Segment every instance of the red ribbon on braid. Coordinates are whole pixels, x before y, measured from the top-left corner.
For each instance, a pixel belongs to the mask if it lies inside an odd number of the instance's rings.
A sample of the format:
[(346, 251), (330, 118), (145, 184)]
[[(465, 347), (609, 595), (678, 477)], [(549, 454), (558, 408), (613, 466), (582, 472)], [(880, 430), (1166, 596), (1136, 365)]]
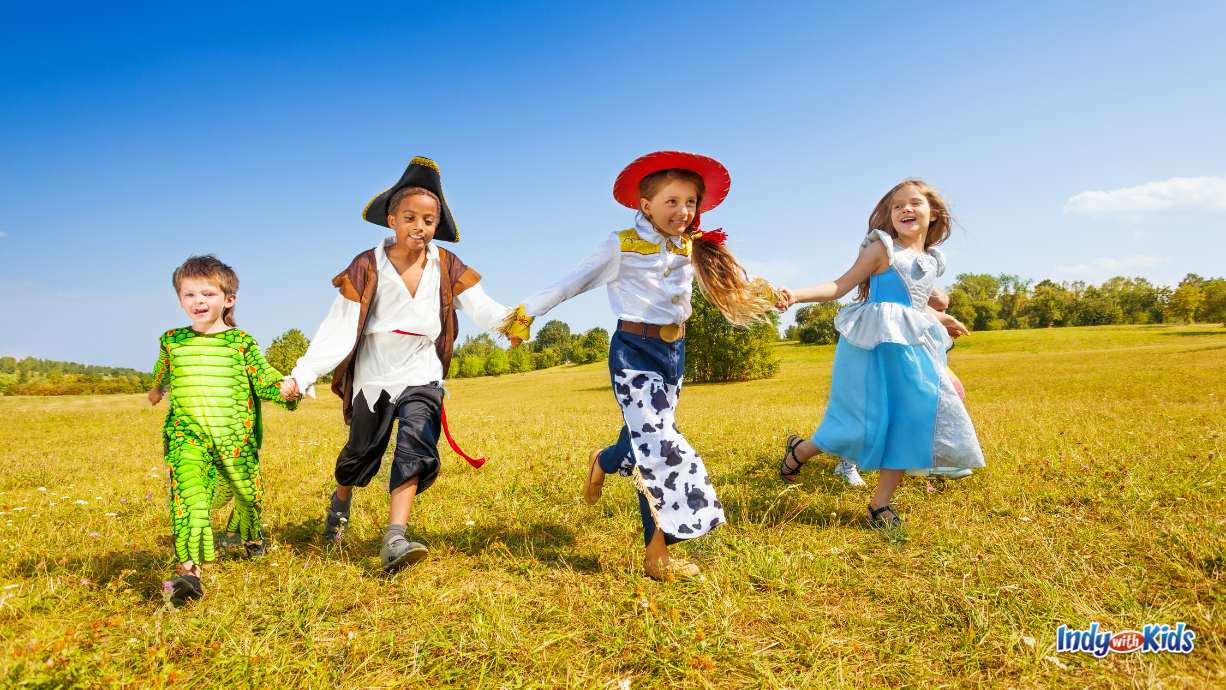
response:
[(469, 464), (475, 468), (480, 468), (486, 461), (485, 457), (474, 458), (465, 453), (459, 446), (453, 438), (449, 429), (445, 410), (445, 406), (440, 406), (441, 424), (446, 438), (452, 451), (464, 458)]
[(689, 236), (692, 241), (698, 241), (716, 245), (724, 245), (727, 239), (727, 235), (722, 227), (714, 230), (707, 231), (700, 229), (701, 221), (701, 214), (696, 214), (688, 232)]

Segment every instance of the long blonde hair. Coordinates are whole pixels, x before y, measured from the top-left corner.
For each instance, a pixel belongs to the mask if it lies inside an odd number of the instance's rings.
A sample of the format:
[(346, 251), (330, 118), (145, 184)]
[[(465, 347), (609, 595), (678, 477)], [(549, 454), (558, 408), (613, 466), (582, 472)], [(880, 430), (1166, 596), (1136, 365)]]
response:
[[(740, 326), (768, 320), (768, 314), (774, 313), (775, 291), (764, 279), (751, 277), (724, 244), (696, 239), (700, 217), (696, 212), (694, 221), (684, 234), (691, 242), (691, 260), (701, 292), (732, 324)], [(639, 184), (639, 198), (650, 200), (669, 180), (681, 180), (695, 184), (699, 207), (706, 189), (703, 178), (695, 172), (684, 169), (666, 169), (644, 176)]]
[[(907, 178), (895, 185), (878, 201), (870, 215), (868, 222), (868, 231), (881, 230), (896, 239), (897, 233), (892, 224), (891, 199), (901, 189), (908, 186), (914, 186), (927, 200), (931, 209), (931, 218), (924, 244), (924, 251), (943, 242), (949, 237), (953, 222), (953, 218), (943, 197), (938, 190), (920, 178)], [(856, 301), (862, 301), (868, 298), (871, 282), (866, 278), (858, 287)]]

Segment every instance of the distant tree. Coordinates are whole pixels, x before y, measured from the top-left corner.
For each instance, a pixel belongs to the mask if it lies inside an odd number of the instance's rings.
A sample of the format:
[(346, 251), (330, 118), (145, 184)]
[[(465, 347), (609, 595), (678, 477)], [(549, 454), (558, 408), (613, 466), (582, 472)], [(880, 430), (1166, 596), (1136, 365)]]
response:
[(1030, 326), (1047, 327), (1065, 325), (1073, 299), (1071, 294), (1065, 287), (1050, 280), (1043, 280), (1035, 286), (1033, 294), (1022, 308)]
[(265, 351), (265, 356), (269, 364), (284, 375), (289, 375), (298, 360), (306, 351), (309, 345), (309, 341), (299, 329), (292, 328), (275, 338), (268, 346)]
[(527, 347), (521, 346), (510, 349), (508, 353), (508, 364), (510, 373), (521, 373), (533, 370), (532, 357), (531, 353)]
[(1220, 278), (1216, 278), (1206, 281), (1201, 288), (1202, 300), (1198, 314), (1198, 318), (1205, 322), (1216, 322), (1226, 324), (1226, 279)]
[(692, 298), (693, 313), (686, 325), (686, 346), (685, 379), (695, 383), (751, 380), (771, 377), (778, 371), (779, 361), (774, 350), (774, 344), (778, 337), (778, 318), (772, 313), (769, 320), (746, 327), (737, 327), (728, 322), (718, 310), (703, 297), (700, 290), (695, 287)]
[(484, 370), (484, 362), (480, 357), (470, 354), (463, 357), (460, 363), (460, 377), (467, 378), (477, 377), (483, 374)]
[(541, 327), (534, 341), (534, 350), (542, 350), (552, 348), (557, 350), (563, 361), (567, 358), (571, 344), (571, 333), (569, 325), (559, 320), (551, 320)]
[(1002, 327), (999, 317), (1001, 306), (999, 301), (1000, 283), (996, 277), (986, 274), (959, 274), (955, 283), (949, 291), (950, 299), (949, 313), (973, 330), (989, 330)]
[(488, 376), (499, 376), (509, 372), (509, 363), (507, 353), (500, 348), (495, 348), (489, 355), (484, 364), (484, 373)]
[(553, 367), (561, 364), (562, 360), (561, 353), (556, 348), (548, 347), (549, 348), (537, 349), (531, 356), (534, 369), (538, 370)]
[(609, 333), (601, 328), (592, 328), (572, 340), (572, 347), (570, 355), (570, 361), (582, 364), (593, 363), (607, 358), (609, 347)]
[(798, 309), (795, 316), (796, 325), (790, 329), (793, 337), (801, 343), (806, 345), (833, 344), (837, 342), (838, 334), (834, 324), (834, 318), (842, 306), (839, 302), (826, 302), (807, 305)]
[(454, 356), (462, 358), (469, 355), (473, 355), (484, 361), (497, 346), (492, 337), (484, 332), (475, 336), (468, 336), (456, 350)]
[(1123, 322), (1123, 313), (1119, 306), (1109, 293), (1095, 286), (1085, 286), (1078, 294), (1073, 306), (1073, 321), (1075, 325), (1084, 326), (1117, 324)]
[(1193, 274), (1189, 274), (1179, 285), (1172, 294), (1168, 302), (1168, 314), (1174, 320), (1190, 323), (1195, 322), (1205, 296), (1201, 288), (1203, 280)]
[(1003, 274), (998, 276), (1000, 308), (998, 314), (1004, 328), (1013, 329), (1026, 328), (1030, 325), (1025, 309), (1029, 296), (1030, 282), (1014, 275)]

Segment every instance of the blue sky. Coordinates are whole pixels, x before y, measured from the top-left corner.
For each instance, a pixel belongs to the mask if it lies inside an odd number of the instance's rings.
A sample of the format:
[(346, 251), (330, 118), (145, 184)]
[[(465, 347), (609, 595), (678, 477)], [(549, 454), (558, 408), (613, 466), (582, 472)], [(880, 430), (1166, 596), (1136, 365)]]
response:
[[(629, 226), (632, 215), (610, 198), (613, 177), (633, 157), (662, 147), (698, 151), (720, 158), (732, 171), (732, 194), (704, 223), (727, 228), (732, 248), (751, 269), (785, 286), (832, 279), (850, 265), (873, 203), (899, 178), (919, 174), (943, 189), (961, 225), (945, 247), (953, 270), (1096, 282), (1120, 273), (1172, 284), (1188, 271), (1221, 276), (1226, 223), (1226, 49), (1220, 39), (1226, 4), (1206, 3), (859, 3), (842, 7), (813, 3), (718, 3), (467, 3), (425, 9), (400, 3), (344, 9), (306, 4), (228, 5), (185, 13), (158, 5), (5, 7), (0, 33), (0, 352), (149, 369), (160, 330), (186, 322), (169, 285), (171, 270), (190, 254), (215, 252), (241, 275), (238, 320), (264, 344), (289, 327), (313, 333), (334, 295), (328, 279), (383, 232), (358, 218), (365, 201), (394, 181), (414, 154), (436, 158), (464, 240), (453, 249), (483, 274), (488, 292), (511, 304), (569, 271), (607, 232)], [(550, 313), (577, 328), (612, 325), (605, 294), (599, 289)]]

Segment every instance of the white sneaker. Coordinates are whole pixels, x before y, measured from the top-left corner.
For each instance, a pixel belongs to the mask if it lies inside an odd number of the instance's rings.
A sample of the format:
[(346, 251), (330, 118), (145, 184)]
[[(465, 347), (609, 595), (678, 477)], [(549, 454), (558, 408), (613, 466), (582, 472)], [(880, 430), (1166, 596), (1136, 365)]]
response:
[(848, 486), (857, 487), (864, 487), (866, 484), (855, 465), (845, 460), (840, 460), (833, 469), (832, 472), (842, 478)]
[(971, 476), (972, 470), (968, 468), (934, 468), (931, 472), (932, 476), (940, 478), (956, 480)]

